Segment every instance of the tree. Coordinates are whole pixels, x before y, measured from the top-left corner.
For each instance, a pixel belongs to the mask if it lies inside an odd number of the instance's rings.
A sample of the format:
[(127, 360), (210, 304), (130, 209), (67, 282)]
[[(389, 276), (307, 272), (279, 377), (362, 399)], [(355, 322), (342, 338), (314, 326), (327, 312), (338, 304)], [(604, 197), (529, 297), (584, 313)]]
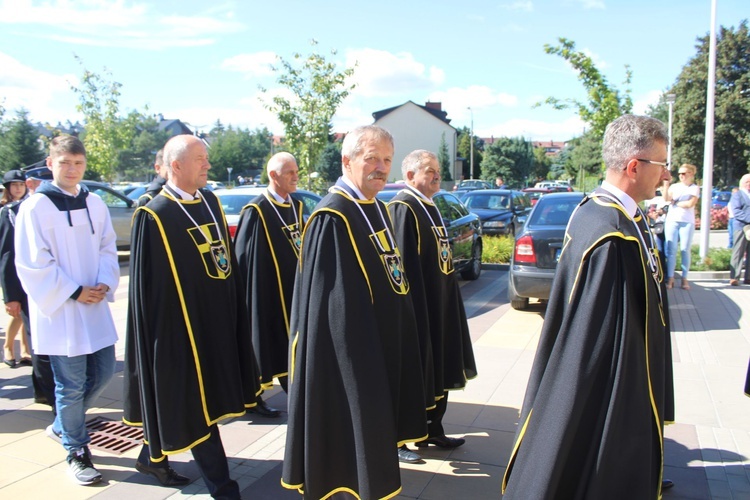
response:
[[(586, 183), (585, 178), (589, 178), (594, 177), (593, 188), (597, 184), (602, 175), (603, 165), (601, 150), (601, 140), (594, 135), (592, 131), (587, 131), (581, 137), (575, 138), (568, 142), (566, 146), (560, 154), (559, 163), (563, 165), (565, 174), (570, 178), (576, 179), (577, 184), (580, 190), (590, 190), (592, 187), (592, 182)], [(582, 177), (584, 180), (582, 185), (581, 181)]]
[(45, 154), (41, 146), (40, 135), (36, 127), (28, 120), (28, 110), (22, 109), (17, 112), (15, 120), (0, 122), (0, 164), (4, 171), (16, 170), (45, 158)]
[(492, 144), (485, 147), (482, 164), (482, 179), (493, 182), (498, 175), (502, 176), (507, 186), (523, 186), (531, 175), (534, 162), (533, 144), (521, 137), (513, 138), (501, 137)]
[(565, 38), (558, 38), (559, 45), (544, 44), (544, 49), (546, 53), (560, 56), (568, 62), (578, 74), (578, 78), (582, 83), (587, 93), (587, 98), (586, 102), (570, 98), (561, 100), (554, 97), (549, 97), (543, 102), (559, 110), (571, 108), (576, 109), (582, 120), (589, 124), (590, 129), (598, 140), (602, 139), (607, 124), (623, 114), (631, 112), (632, 108), (632, 101), (629, 87), (632, 76), (631, 69), (626, 65), (625, 91), (621, 91), (607, 82), (606, 78), (596, 67), (592, 59), (582, 52), (575, 50), (575, 43)]
[(447, 143), (445, 139), (445, 133), (442, 133), (441, 140), (438, 153), (437, 155), (440, 168), (441, 177), (443, 181), (452, 181), (451, 170), (451, 161), (448, 148)]
[(90, 176), (98, 176), (108, 180), (113, 178), (119, 167), (119, 152), (130, 145), (136, 133), (136, 127), (143, 117), (139, 112), (133, 111), (124, 118), (119, 117), (119, 100), (122, 84), (113, 80), (110, 72), (105, 68), (102, 75), (90, 71), (85, 68), (80, 57), (75, 57), (84, 69), (80, 87), (71, 86), (71, 90), (79, 97), (78, 111), (84, 115), (85, 123), (85, 131), (82, 138), (87, 154), (87, 170)]
[(319, 158), (316, 169), (323, 181), (330, 183), (334, 182), (342, 175), (341, 142), (328, 142)]
[[(714, 158), (714, 176), (718, 184), (731, 185), (750, 168), (750, 37), (747, 20), (743, 20), (737, 29), (721, 27), (717, 34), (715, 102)], [(674, 105), (673, 140), (673, 164), (690, 163), (697, 165), (701, 176), (704, 156), (707, 75), (708, 69), (709, 35), (697, 39), (697, 52), (683, 68), (675, 83), (668, 92), (676, 94), (677, 99)]]
[(467, 179), (471, 177), (471, 142), (473, 138), (474, 144), (473, 150), (474, 158), (474, 176), (478, 178), (481, 176), (482, 151), (484, 147), (484, 142), (480, 138), (471, 135), (471, 129), (467, 127), (463, 127), (457, 130), (458, 134), (458, 144), (457, 148), (459, 156), (465, 159), (462, 172), (463, 177)]
[(537, 147), (533, 149), (534, 161), (532, 166), (531, 177), (535, 179), (547, 179), (549, 175), (552, 161), (546, 153), (546, 149), (542, 147)]
[[(264, 102), (265, 107), (275, 113), (285, 129), (285, 143), (292, 154), (297, 158), (301, 176), (308, 175), (312, 173), (320, 155), (328, 141), (328, 126), (342, 101), (348, 96), (354, 85), (350, 85), (346, 82), (353, 74), (353, 68), (337, 71), (335, 63), (327, 62), (323, 56), (314, 52), (305, 57), (298, 53), (293, 54), (294, 63), (286, 60), (279, 56), (280, 67), (272, 68), (278, 74), (277, 82), (291, 92), (295, 98), (290, 100), (280, 95), (273, 97), (270, 103)], [(311, 44), (314, 48), (318, 41), (312, 40)], [(337, 53), (333, 49), (332, 56)], [(267, 89), (260, 88), (265, 93)]]
[(247, 129), (240, 128), (236, 129), (231, 126), (224, 127), (218, 120), (217, 125), (212, 129), (210, 137), (209, 156), (212, 168), (209, 174), (213, 180), (226, 181), (230, 176), (228, 168), (232, 168), (231, 176), (248, 175), (251, 171), (256, 172), (263, 169), (271, 151), (271, 133), (265, 128), (251, 132)]
[(170, 137), (169, 131), (159, 130), (159, 124), (155, 117), (141, 116), (136, 128), (136, 134), (128, 147), (120, 151), (118, 157), (118, 175), (123, 179), (149, 181), (153, 178), (154, 174), (153, 168), (156, 152), (163, 147)]

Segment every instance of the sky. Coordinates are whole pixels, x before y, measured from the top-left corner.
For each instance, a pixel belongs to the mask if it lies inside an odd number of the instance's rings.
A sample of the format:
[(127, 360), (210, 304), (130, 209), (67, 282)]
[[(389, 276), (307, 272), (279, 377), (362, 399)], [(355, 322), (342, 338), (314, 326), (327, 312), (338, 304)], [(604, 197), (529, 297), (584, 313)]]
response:
[[(325, 0), (270, 1), (121, 0), (0, 0), (0, 102), (6, 109), (6, 119), (22, 107), (30, 112), (30, 120), (54, 124), (83, 119), (76, 110), (77, 96), (69, 87), (78, 85), (84, 68), (96, 73), (110, 72), (113, 79), (121, 84), (120, 112), (136, 110), (183, 121), (194, 130), (208, 132), (218, 119), (225, 125), (252, 129), (264, 127), (281, 136), (284, 128), (263, 104), (283, 91), (272, 68), (280, 57), (291, 62), (297, 52), (304, 57), (315, 50), (342, 69), (353, 66), (355, 88), (333, 118), (334, 131), (344, 132), (373, 121), (372, 112), (411, 102), (440, 102), (454, 128), (472, 127), (479, 137), (522, 136), (532, 140), (566, 141), (581, 134), (586, 127), (573, 110), (559, 111), (537, 103), (549, 96), (585, 100), (585, 92), (574, 71), (562, 58), (544, 53), (544, 44), (556, 44), (559, 37), (568, 38), (592, 58), (609, 83), (623, 90), (626, 64), (633, 72), (631, 87), (635, 113), (643, 113), (676, 79), (682, 67), (696, 54), (696, 39), (710, 33), (711, 0), (507, 0), (336, 2)], [(736, 26), (750, 16), (750, 0), (717, 0), (717, 26)]]

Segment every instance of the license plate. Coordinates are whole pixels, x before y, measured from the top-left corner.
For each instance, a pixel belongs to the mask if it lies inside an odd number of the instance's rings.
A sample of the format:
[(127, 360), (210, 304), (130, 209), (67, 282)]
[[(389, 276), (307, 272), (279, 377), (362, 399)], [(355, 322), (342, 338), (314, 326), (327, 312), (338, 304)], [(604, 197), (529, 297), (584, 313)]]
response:
[(559, 248), (555, 250), (555, 256), (554, 258), (555, 262), (558, 262), (561, 254), (561, 248)]

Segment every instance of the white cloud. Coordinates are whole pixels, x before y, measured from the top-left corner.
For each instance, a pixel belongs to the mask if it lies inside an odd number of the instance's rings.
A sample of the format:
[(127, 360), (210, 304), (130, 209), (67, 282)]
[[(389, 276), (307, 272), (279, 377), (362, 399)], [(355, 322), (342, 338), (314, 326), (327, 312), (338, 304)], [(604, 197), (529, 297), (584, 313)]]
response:
[(278, 61), (275, 53), (267, 51), (248, 54), (240, 54), (229, 58), (222, 61), (220, 68), (229, 71), (244, 73), (247, 78), (262, 76), (268, 76), (273, 75), (272, 65), (277, 63)]
[[(245, 25), (233, 20), (233, 12), (224, 7), (216, 7), (210, 14), (200, 13), (190, 16), (166, 16), (154, 11), (148, 4), (131, 2), (123, 0), (56, 0), (41, 2), (31, 0), (0, 0), (0, 24), (6, 24), (12, 27), (23, 27), (23, 31), (19, 30), (17, 34), (75, 44), (155, 50), (171, 47), (200, 46), (214, 43), (214, 36), (243, 30)], [(33, 27), (41, 28), (34, 32)]]
[(589, 49), (585, 48), (580, 51), (590, 58), (594, 63), (597, 69), (601, 71), (609, 67), (608, 63), (597, 54)]
[(649, 106), (657, 104), (663, 92), (659, 90), (652, 90), (644, 94), (633, 100), (633, 113), (636, 114), (641, 115), (645, 114)]
[(500, 7), (504, 9), (514, 11), (518, 11), (533, 12), (533, 2), (530, 0), (518, 0), (514, 2), (507, 4), (501, 4)]
[(0, 95), (5, 99), (2, 103), (11, 117), (15, 116), (13, 112), (22, 108), (29, 110), (31, 121), (42, 121), (53, 122), (69, 120), (76, 121), (77, 117), (75, 110), (75, 98), (70, 88), (71, 84), (77, 85), (78, 81), (76, 75), (58, 75), (37, 70), (25, 65), (11, 56), (0, 52)]
[(477, 128), (475, 123), (475, 134), (483, 138), (494, 137), (515, 137), (522, 136), (527, 139), (532, 140), (543, 140), (566, 141), (581, 135), (586, 127), (586, 125), (577, 115), (560, 122), (556, 122), (526, 119), (512, 119), (502, 122), (491, 124), (485, 127)]
[(473, 85), (465, 88), (460, 88), (454, 87), (444, 91), (437, 91), (430, 93), (428, 99), (434, 102), (441, 102), (443, 110), (448, 111), (448, 117), (455, 122), (469, 122), (471, 113), (467, 108), (471, 107), (476, 115), (478, 110), (487, 109), (496, 106), (500, 106), (505, 108), (514, 107), (518, 104), (518, 97), (502, 92), (498, 92), (486, 86)]
[(604, 0), (569, 0), (570, 2), (582, 6), (585, 10), (596, 9), (605, 9), (605, 5)]
[(357, 64), (352, 81), (358, 85), (354, 92), (358, 95), (370, 97), (395, 95), (402, 94), (407, 90), (411, 92), (428, 92), (443, 83), (445, 75), (443, 70), (434, 66), (427, 68), (424, 64), (417, 62), (410, 53), (404, 52), (394, 54), (386, 51), (371, 49), (349, 49), (346, 53), (346, 67), (352, 67)]

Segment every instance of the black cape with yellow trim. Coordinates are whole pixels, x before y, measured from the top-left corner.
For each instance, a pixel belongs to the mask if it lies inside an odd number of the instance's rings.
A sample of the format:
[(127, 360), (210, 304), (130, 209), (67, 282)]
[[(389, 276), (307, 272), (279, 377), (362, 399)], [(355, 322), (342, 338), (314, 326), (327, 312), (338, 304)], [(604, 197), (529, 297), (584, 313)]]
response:
[(302, 204), (292, 198), (292, 204), (279, 202), (261, 194), (242, 209), (234, 242), (240, 272), (243, 277), (246, 291), (245, 297), (254, 350), (261, 373), (261, 380), (264, 388), (270, 388), (274, 377), (285, 377), (288, 371), (289, 319), (302, 230)]
[[(403, 257), (405, 271), (408, 276), (421, 340), (426, 338), (426, 344), (431, 350), (428, 362), (423, 358), (423, 366), (432, 366), (434, 377), (425, 382), (426, 389), (434, 385), (434, 396), (436, 400), (443, 397), (445, 391), (464, 388), (468, 379), (476, 377), (477, 371), (465, 309), (453, 266), (452, 255), (447, 233), (437, 208), (432, 202), (419, 200), (415, 191), (410, 192), (408, 187), (396, 195), (388, 205), (394, 225), (396, 240)], [(424, 210), (429, 211), (430, 218)]]
[[(154, 461), (162, 460), (164, 455), (187, 450), (209, 437), (209, 427), (224, 418), (242, 415), (247, 407), (255, 406), (256, 396), (260, 391), (259, 375), (251, 344), (242, 288), (222, 209), (213, 192), (202, 190), (203, 199), (179, 202), (166, 188), (147, 205), (136, 210), (132, 226), (128, 316), (126, 338), (124, 399), (124, 422), (142, 426)], [(179, 206), (181, 205), (201, 227), (201, 232)]]
[[(663, 305), (659, 291), (661, 285), (653, 276), (648, 264), (647, 254), (631, 217), (603, 195), (608, 194), (600, 189), (591, 197), (586, 197), (570, 222), (551, 292), (543, 328), (520, 416), (519, 429), (503, 482), (504, 498), (513, 499), (654, 499), (660, 497), (663, 462), (663, 435), (668, 339)], [(642, 230), (648, 229), (640, 216), (636, 221)]]
[[(289, 414), (282, 480), (283, 487), (298, 490), (310, 498), (325, 498), (337, 491), (346, 491), (363, 499), (390, 498), (401, 490), (397, 445), (426, 438), (427, 433), (424, 395), (415, 317), (407, 280), (403, 273), (398, 251), (388, 239), (383, 222), (390, 226), (387, 208), (378, 200), (355, 202), (348, 187), (340, 180), (337, 186), (347, 192), (333, 191), (322, 200), (308, 221), (303, 238), (302, 252), (293, 301), (291, 323), (293, 337), (290, 349)], [(364, 211), (375, 233), (374, 237), (357, 205)]]

